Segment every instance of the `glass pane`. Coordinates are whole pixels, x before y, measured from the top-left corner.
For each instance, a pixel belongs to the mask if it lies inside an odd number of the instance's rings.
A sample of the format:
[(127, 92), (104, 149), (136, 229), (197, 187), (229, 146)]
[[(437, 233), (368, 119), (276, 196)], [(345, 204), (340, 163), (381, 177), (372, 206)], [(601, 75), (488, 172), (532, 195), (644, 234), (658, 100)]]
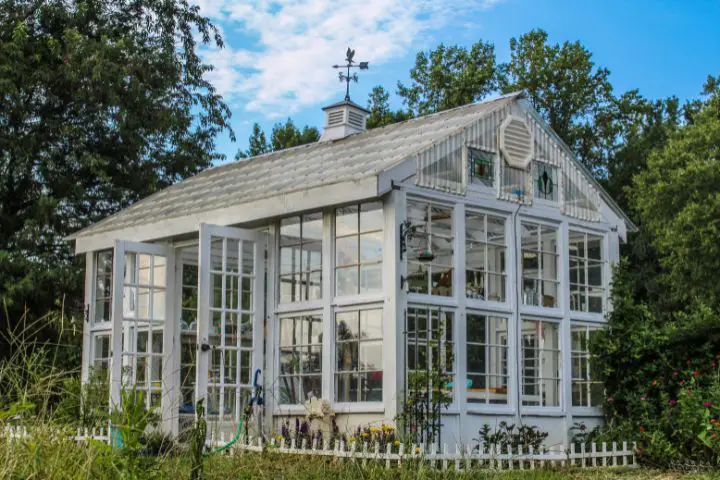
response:
[(372, 264), (368, 265), (360, 265), (360, 286), (359, 293), (364, 293), (380, 291), (382, 290), (382, 264)]
[(467, 344), (467, 370), (471, 373), (486, 373), (486, 350), (484, 345)]
[(250, 348), (253, 347), (253, 330), (252, 315), (248, 314), (241, 314), (240, 337), (241, 335), (241, 346)]
[(165, 320), (166, 295), (164, 290), (155, 290), (153, 294), (153, 309), (152, 320), (159, 321), (161, 322)]
[(240, 374), (239, 381), (243, 384), (248, 385), (252, 385), (252, 362), (251, 351), (247, 350), (240, 350)]
[[(242, 273), (246, 275), (253, 275), (255, 271), (255, 265), (254, 267), (255, 257), (255, 250), (257, 245), (254, 242), (244, 241), (242, 243)], [(263, 255), (262, 249), (259, 255)]]
[(207, 399), (207, 411), (208, 415), (218, 415), (220, 407), (219, 404), (220, 400), (219, 388), (212, 387), (208, 388)]
[(336, 375), (335, 389), (337, 401), (340, 402), (356, 402), (358, 397), (357, 386), (357, 382), (355, 374), (346, 373), (348, 374), (340, 374)]
[(226, 256), (227, 254), (225, 271), (231, 273), (239, 273), (240, 250), (240, 243), (237, 239), (227, 238), (226, 241)]
[(362, 371), (375, 370), (383, 370), (382, 359), (383, 354), (382, 345), (382, 341), (365, 341), (360, 343), (359, 352), (359, 364), (358, 369)]
[(360, 235), (360, 258), (363, 263), (367, 262), (380, 261), (382, 260), (383, 246), (383, 232), (375, 232)]
[(237, 382), (237, 378), (238, 358), (236, 350), (224, 350), (224, 384), (234, 384)]
[(223, 408), (223, 418), (227, 421), (231, 421), (235, 419), (235, 415), (237, 407), (236, 404), (236, 392), (234, 388), (225, 388), (223, 398), (224, 403)]
[(361, 374), (362, 388), (361, 395), (362, 393), (361, 401), (382, 401), (382, 393), (383, 371), (374, 371)]
[(591, 235), (588, 235), (587, 238), (588, 258), (594, 260), (603, 260), (602, 243), (603, 237)]
[(242, 277), (242, 281), (241, 284), (242, 288), (241, 295), (241, 301), (240, 308), (243, 310), (248, 311), (252, 310), (253, 306), (253, 289), (252, 278), (248, 277)]
[(322, 385), (321, 376), (317, 375), (309, 375), (301, 377), (302, 383), (302, 387), (304, 395), (303, 401), (306, 401), (312, 398), (322, 398)]
[(382, 202), (374, 202), (370, 203), (363, 203), (360, 207), (360, 232), (365, 232), (379, 230), (383, 230), (384, 220), (382, 206)]
[(429, 266), (425, 264), (408, 261), (408, 292), (415, 293), (425, 294), (429, 293)]
[(467, 317), (467, 342), (486, 343), (486, 333), (485, 329), (486, 325), (486, 318), (484, 315), (468, 314)]
[(301, 236), (300, 217), (296, 216), (293, 217), (282, 219), (280, 225), (280, 245), (299, 245), (301, 242)]
[(224, 340), (223, 344), (226, 346), (237, 346), (238, 317), (237, 313), (228, 312), (225, 316), (225, 321)]
[(309, 241), (321, 241), (323, 237), (323, 216), (322, 212), (316, 212), (311, 214), (307, 214), (303, 216), (302, 235), (304, 244)]
[(152, 256), (145, 254), (137, 254), (138, 268), (138, 278), (137, 280), (139, 284), (147, 286), (151, 284), (151, 279), (150, 279), (152, 264)]
[(431, 274), (432, 294), (440, 296), (452, 296), (452, 268), (439, 265), (431, 265)]
[(358, 266), (349, 266), (351, 267), (337, 268), (336, 271), (336, 296), (353, 295), (357, 294), (359, 290), (358, 283)]
[(216, 237), (211, 237), (210, 242), (210, 269), (217, 271), (222, 271), (223, 245), (223, 239)]
[(280, 375), (299, 373), (299, 365), (295, 354), (293, 348), (287, 347), (289, 348), (280, 347)]
[(345, 237), (337, 238), (336, 243), (336, 265), (338, 266), (353, 265), (358, 263), (358, 236)]
[(354, 371), (358, 369), (358, 342), (340, 342), (336, 344), (337, 354), (336, 366), (338, 372), (347, 371)]
[(358, 232), (358, 224), (359, 220), (358, 215), (358, 207), (354, 206), (346, 207), (336, 209), (336, 227), (335, 236), (341, 236), (356, 233)]
[(364, 339), (371, 339), (382, 338), (382, 309), (375, 309), (373, 310), (360, 310), (360, 336)]
[(501, 274), (487, 274), (488, 282), (488, 295), (487, 299), (491, 301), (504, 302), (506, 299), (506, 276)]
[(335, 315), (335, 337), (338, 341), (355, 340), (360, 339), (358, 312), (343, 312)]

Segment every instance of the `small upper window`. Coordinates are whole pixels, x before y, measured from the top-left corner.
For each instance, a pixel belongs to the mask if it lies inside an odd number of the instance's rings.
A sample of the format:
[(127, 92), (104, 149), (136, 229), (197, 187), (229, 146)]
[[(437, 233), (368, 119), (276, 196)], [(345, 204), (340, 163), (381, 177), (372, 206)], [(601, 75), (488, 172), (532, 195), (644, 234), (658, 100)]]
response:
[(321, 299), (322, 295), (322, 252), (323, 220), (321, 211), (309, 214), (282, 219), (280, 227), (280, 267), (279, 271), (280, 303), (286, 303)]
[(534, 162), (535, 184), (535, 198), (557, 202), (559, 198), (558, 168), (543, 162)]
[(472, 183), (483, 185), (489, 187), (494, 187), (494, 154), (488, 152), (469, 148), (468, 153), (469, 177)]
[(605, 287), (604, 289), (603, 273), (605, 261), (603, 254), (603, 236), (588, 234), (581, 232), (569, 231), (569, 265), (570, 287), (570, 306), (571, 310), (587, 312), (602, 313), (604, 309)]
[(382, 202), (372, 202), (336, 209), (335, 242), (336, 264), (335, 274), (336, 284), (336, 296), (343, 296), (382, 291), (383, 226), (384, 222)]

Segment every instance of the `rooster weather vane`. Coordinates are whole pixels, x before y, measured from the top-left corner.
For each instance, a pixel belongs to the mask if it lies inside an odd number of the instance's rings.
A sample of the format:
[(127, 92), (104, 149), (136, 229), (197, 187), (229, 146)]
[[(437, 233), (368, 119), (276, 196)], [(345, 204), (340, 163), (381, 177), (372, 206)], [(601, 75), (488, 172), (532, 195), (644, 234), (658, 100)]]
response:
[(355, 50), (348, 47), (346, 54), (346, 65), (333, 65), (332, 68), (339, 69), (347, 69), (347, 73), (340, 71), (339, 74), (339, 82), (346, 82), (346, 92), (345, 101), (350, 101), (349, 91), (350, 81), (358, 82), (358, 78), (357, 73), (350, 74), (350, 68), (358, 68), (361, 70), (367, 70), (369, 67), (368, 62), (359, 62), (356, 66), (354, 63)]

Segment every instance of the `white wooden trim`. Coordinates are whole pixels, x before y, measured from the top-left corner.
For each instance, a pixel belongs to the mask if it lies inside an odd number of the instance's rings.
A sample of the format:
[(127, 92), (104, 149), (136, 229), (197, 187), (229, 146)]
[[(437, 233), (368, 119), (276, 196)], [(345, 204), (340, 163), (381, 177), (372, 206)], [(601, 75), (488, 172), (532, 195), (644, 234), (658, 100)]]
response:
[(82, 347), (81, 374), (81, 382), (84, 384), (88, 382), (90, 369), (90, 362), (92, 362), (91, 335), (92, 325), (94, 320), (95, 298), (95, 252), (87, 252), (85, 255), (85, 284), (84, 309)]

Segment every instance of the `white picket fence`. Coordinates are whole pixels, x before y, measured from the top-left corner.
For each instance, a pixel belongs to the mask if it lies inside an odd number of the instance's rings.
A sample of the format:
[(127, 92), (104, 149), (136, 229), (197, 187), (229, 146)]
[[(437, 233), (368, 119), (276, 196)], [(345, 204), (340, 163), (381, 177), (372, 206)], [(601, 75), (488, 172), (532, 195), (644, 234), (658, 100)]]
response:
[[(473, 469), (522, 470), (555, 467), (574, 467), (585, 468), (608, 467), (635, 467), (637, 444), (624, 442), (619, 446), (617, 442), (597, 444), (593, 442), (588, 450), (583, 443), (578, 449), (573, 443), (567, 449), (560, 445), (542, 447), (540, 451), (534, 451), (532, 447), (528, 449), (507, 447), (504, 452), (496, 445), (480, 444), (473, 447), (456, 445), (452, 449), (445, 443), (441, 450), (434, 446), (427, 452), (422, 445), (388, 445), (382, 452), (379, 445), (337, 442), (333, 446), (327, 440), (321, 444), (316, 440), (308, 444), (304, 439), (299, 446), (294, 439), (289, 442), (277, 442), (274, 437), (268, 444), (261, 438), (250, 438), (247, 442), (240, 440), (225, 452), (257, 452), (270, 451), (282, 454), (324, 456), (359, 462), (364, 466), (371, 462), (383, 465), (387, 468), (399, 467), (408, 462), (421, 463), (433, 468), (458, 471)], [(109, 443), (110, 437), (105, 429), (78, 429), (72, 439), (79, 442), (90, 439)], [(20, 440), (30, 436), (26, 427), (5, 427), (4, 434), (9, 440)], [(207, 445), (212, 448), (222, 447), (231, 441), (231, 435), (211, 435)]]

